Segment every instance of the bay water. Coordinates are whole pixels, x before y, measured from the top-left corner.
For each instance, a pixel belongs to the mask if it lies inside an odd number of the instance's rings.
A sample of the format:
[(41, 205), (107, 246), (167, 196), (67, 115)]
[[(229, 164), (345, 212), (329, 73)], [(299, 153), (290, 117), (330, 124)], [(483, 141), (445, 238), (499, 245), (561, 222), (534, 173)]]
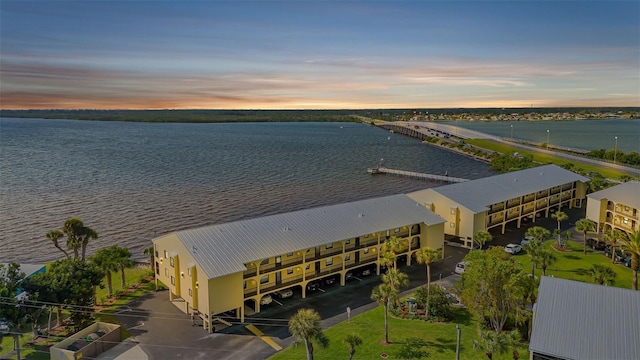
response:
[(78, 217), (98, 232), (99, 239), (91, 242), (88, 253), (92, 253), (99, 247), (117, 244), (128, 247), (137, 259), (144, 259), (143, 251), (154, 237), (179, 230), (303, 209), (419, 190), (441, 184), (384, 175), (368, 175), (366, 169), (377, 165), (382, 157), (386, 166), (398, 169), (476, 179), (494, 174), (487, 164), (374, 127), (353, 123), (213, 123), (203, 124), (114, 122), (0, 118), (0, 262), (14, 261), (32, 263), (54, 260), (62, 255), (44, 236), (49, 230), (60, 228), (68, 217)]

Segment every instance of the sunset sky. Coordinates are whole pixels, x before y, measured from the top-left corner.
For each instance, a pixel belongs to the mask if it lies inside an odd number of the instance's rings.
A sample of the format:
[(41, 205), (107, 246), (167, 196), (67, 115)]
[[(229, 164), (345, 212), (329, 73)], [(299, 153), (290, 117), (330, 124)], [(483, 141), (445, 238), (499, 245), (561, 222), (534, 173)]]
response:
[(0, 107), (4, 109), (50, 108), (131, 109), (324, 109), (349, 108), (534, 107), (578, 106), (640, 106), (640, 1), (293, 1), (0, 1)]

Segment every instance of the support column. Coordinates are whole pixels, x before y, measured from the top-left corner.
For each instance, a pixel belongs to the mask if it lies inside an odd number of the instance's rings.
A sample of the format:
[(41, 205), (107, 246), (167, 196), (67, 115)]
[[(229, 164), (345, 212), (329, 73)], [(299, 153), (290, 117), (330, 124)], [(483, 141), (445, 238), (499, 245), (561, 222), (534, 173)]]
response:
[(242, 307), (240, 307), (240, 320), (243, 324), (245, 320), (245, 311), (244, 307), (245, 309), (244, 303)]

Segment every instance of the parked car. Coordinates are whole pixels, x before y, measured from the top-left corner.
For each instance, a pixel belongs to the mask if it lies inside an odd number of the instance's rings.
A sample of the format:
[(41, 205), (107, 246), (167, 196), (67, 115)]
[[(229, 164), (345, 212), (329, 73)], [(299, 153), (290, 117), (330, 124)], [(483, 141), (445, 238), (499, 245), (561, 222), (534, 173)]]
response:
[(595, 250), (605, 250), (606, 245), (604, 241), (600, 241), (597, 239), (593, 238), (589, 238), (588, 240), (587, 238), (587, 246), (588, 246)]
[(290, 289), (284, 289), (280, 290), (275, 293), (280, 299), (288, 298), (293, 296), (293, 290), (289, 288)]
[(507, 245), (504, 247), (505, 252), (509, 253), (513, 255), (520, 253), (522, 250), (522, 249), (521, 245), (512, 243)]
[[(619, 263), (623, 262), (623, 261), (626, 257), (623, 252), (619, 249), (615, 249), (614, 262)], [(604, 255), (610, 258), (612, 257), (612, 249), (611, 245), (606, 245), (604, 251)]]
[(532, 236), (526, 236), (521, 240), (520, 244), (522, 247), (527, 246), (530, 242), (534, 240), (534, 237)]
[[(631, 267), (632, 259), (632, 258), (633, 257), (629, 256), (622, 260), (622, 263), (627, 267)], [(640, 261), (639, 261), (637, 267), (639, 268), (636, 270), (640, 270)]]
[(309, 291), (317, 291), (319, 288), (319, 283), (317, 282), (311, 282), (307, 284), (306, 290)]
[(461, 274), (465, 272), (465, 266), (469, 263), (467, 262), (458, 262), (455, 267), (454, 273)]
[(6, 321), (2, 320), (0, 320), (0, 334), (8, 333), (9, 331), (9, 325)]
[(367, 268), (365, 269), (361, 272), (361, 276), (368, 276), (372, 274), (372, 270), (371, 268)]
[(273, 300), (271, 295), (270, 294), (266, 294), (268, 295), (263, 296), (260, 301), (260, 305), (267, 305), (271, 304)]
[(328, 286), (335, 284), (338, 279), (336, 276), (333, 276), (329, 277), (324, 280), (324, 284)]

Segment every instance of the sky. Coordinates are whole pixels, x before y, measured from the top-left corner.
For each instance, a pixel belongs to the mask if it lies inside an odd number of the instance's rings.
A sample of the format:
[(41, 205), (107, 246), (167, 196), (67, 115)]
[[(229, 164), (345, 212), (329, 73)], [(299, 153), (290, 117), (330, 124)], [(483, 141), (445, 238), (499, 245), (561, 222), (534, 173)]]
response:
[(640, 106), (640, 1), (347, 1), (28, 1), (1, 0), (0, 5), (0, 109), (305, 109), (551, 107)]

